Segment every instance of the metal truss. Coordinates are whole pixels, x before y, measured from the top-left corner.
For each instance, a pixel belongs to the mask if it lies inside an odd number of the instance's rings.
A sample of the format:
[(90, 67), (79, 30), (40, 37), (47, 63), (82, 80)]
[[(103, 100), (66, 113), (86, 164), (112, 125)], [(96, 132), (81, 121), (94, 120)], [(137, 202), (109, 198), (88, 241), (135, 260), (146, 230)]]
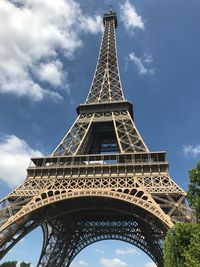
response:
[(0, 259), (4, 256), (18, 241), (38, 226), (42, 226), (44, 238), (43, 246), (38, 267), (68, 267), (79, 252), (90, 244), (101, 240), (112, 239), (125, 241), (142, 249), (159, 267), (163, 267), (162, 245), (166, 231), (179, 221), (194, 222), (195, 218), (186, 200), (186, 194), (170, 177), (165, 152), (150, 152), (138, 131), (134, 122), (132, 104), (124, 99), (119, 73), (117, 57), (115, 31), (117, 24), (117, 18), (115, 13), (110, 12), (104, 16), (104, 23), (105, 27), (95, 74), (86, 102), (77, 107), (78, 116), (73, 125), (53, 152), (50, 157), (33, 158), (27, 172), (27, 177), (24, 183), (0, 201)]
[(194, 221), (194, 217), (186, 203), (185, 192), (169, 177), (168, 170), (168, 165), (165, 159), (165, 152), (157, 153), (143, 153), (99, 155), (89, 155), (61, 157), (35, 158), (28, 169), (28, 176), (23, 185), (12, 192), (1, 202), (0, 218), (2, 218), (0, 226), (0, 232), (2, 236), (0, 249), (5, 252), (4, 245), (22, 224), (28, 223), (31, 219), (33, 214), (39, 212), (42, 208), (52, 206), (55, 204), (66, 200), (88, 198), (104, 198), (128, 203), (142, 210), (147, 214), (151, 214), (155, 218), (162, 222), (167, 227), (172, 227), (173, 223), (177, 221)]
[(113, 17), (108, 15), (107, 17), (104, 17), (104, 22), (105, 28), (102, 40), (101, 45), (98, 62), (97, 65), (93, 81), (86, 102), (87, 104), (94, 103), (109, 102), (120, 101), (124, 100), (120, 78), (117, 57), (115, 29), (117, 25), (116, 26), (116, 21)]
[(77, 151), (87, 132), (92, 121), (93, 120), (87, 121), (85, 121), (81, 120), (80, 116), (79, 116), (69, 131), (58, 146), (55, 150), (52, 155), (59, 155), (76, 154), (76, 150)]
[[(143, 152), (141, 153), (109, 154), (103, 155), (84, 155), (57, 157), (41, 158), (34, 158), (28, 169), (28, 176), (23, 185), (17, 188), (1, 201), (0, 218), (0, 231), (1, 235), (0, 246), (0, 257), (2, 257), (24, 236), (38, 225), (42, 225), (45, 230), (45, 235), (43, 248), (40, 260), (38, 266), (68, 266), (79, 251), (88, 245), (99, 240), (108, 239), (114, 239), (123, 240), (139, 247), (145, 251), (159, 266), (162, 266), (162, 254), (159, 241), (163, 239), (163, 234), (167, 228), (172, 227), (174, 222), (181, 221), (194, 221), (195, 219), (191, 211), (186, 202), (186, 194), (170, 177), (168, 173), (168, 164), (165, 157), (165, 152)], [(72, 213), (78, 210), (73, 205), (69, 204), (62, 206), (63, 201), (71, 201), (76, 200), (84, 205), (79, 211), (86, 208), (87, 199), (93, 199), (95, 204), (104, 199), (111, 202), (111, 212), (117, 202), (117, 208), (124, 203), (130, 205), (128, 209), (133, 209), (131, 220), (139, 220), (141, 215), (146, 220), (145, 224), (138, 231), (142, 231), (146, 241), (149, 231), (144, 232), (146, 222), (155, 221), (149, 226), (152, 230), (153, 224), (159, 232), (156, 238), (151, 231), (149, 239), (153, 242), (152, 244), (146, 243), (141, 244), (142, 237), (139, 244), (137, 236), (131, 237), (120, 232), (114, 233), (108, 228), (106, 233), (103, 229), (101, 234), (97, 235), (95, 231), (85, 238), (83, 242), (78, 239), (76, 243), (73, 236), (69, 237), (69, 233), (74, 233), (75, 230), (69, 230), (69, 225), (63, 224), (60, 220), (61, 214)], [(78, 221), (74, 229), (79, 230), (81, 221)], [(75, 221), (68, 218), (67, 220), (72, 226)], [(135, 212), (136, 208), (140, 210), (140, 217)], [(115, 219), (122, 220), (124, 216), (119, 216)], [(95, 222), (98, 223), (98, 216), (95, 216)], [(53, 214), (57, 221), (51, 219)], [(91, 219), (93, 219), (92, 212), (90, 212)], [(106, 224), (111, 223), (108, 219)], [(108, 206), (108, 202), (103, 207)], [(43, 209), (48, 209), (45, 213)], [(79, 218), (79, 213), (75, 216)], [(76, 236), (81, 236), (79, 232)]]
[[(135, 125), (128, 109), (123, 110), (120, 108), (118, 112), (114, 109), (109, 112), (98, 112), (98, 105), (101, 103), (110, 103), (125, 102), (121, 84), (117, 59), (115, 29), (117, 25), (116, 18), (109, 15), (104, 17), (105, 30), (103, 35), (99, 57), (92, 85), (87, 98), (86, 103), (90, 112), (90, 104), (96, 104), (94, 113), (88, 112), (88, 111), (80, 114), (68, 132), (54, 151), (53, 151), (52, 156), (76, 154), (83, 154), (87, 153), (88, 145), (88, 140), (91, 140), (92, 129), (95, 123), (102, 122), (111, 122), (113, 126), (113, 131), (116, 137), (116, 142), (118, 145), (118, 151), (122, 153), (129, 152), (135, 152), (148, 151), (148, 149), (141, 137)], [(91, 151), (93, 154), (95, 151)]]
[[(104, 124), (111, 122), (113, 129), (111, 130), (115, 133), (116, 142), (118, 146), (118, 150), (120, 153), (133, 152), (147, 152), (148, 149), (138, 131), (128, 110), (123, 111), (102, 113), (84, 114), (79, 115), (77, 119), (74, 124), (66, 135), (52, 154), (52, 156), (61, 156), (75, 154), (84, 154), (89, 151), (87, 151), (89, 140), (91, 140), (93, 132), (92, 129), (97, 123)], [(103, 127), (99, 124), (99, 128)], [(90, 151), (93, 153), (95, 151)]]
[(113, 113), (113, 120), (118, 141), (121, 153), (130, 152), (148, 152), (148, 149), (140, 135), (128, 111), (123, 111), (125, 112), (117, 113)]
[[(60, 217), (59, 224), (54, 222), (51, 227), (48, 227), (49, 231), (45, 233), (47, 241), (43, 247), (38, 266), (56, 266), (59, 259), (59, 266), (69, 266), (78, 253), (86, 247), (96, 242), (103, 240), (111, 240), (111, 239), (124, 241), (136, 246), (142, 250), (157, 263), (161, 265), (162, 263), (162, 250), (161, 245), (159, 242), (159, 237), (163, 234), (157, 230), (155, 226), (147, 224), (142, 221), (137, 219), (133, 220), (130, 216), (124, 216), (120, 220), (118, 216), (113, 216), (98, 215), (98, 218), (85, 215), (83, 218), (80, 214), (76, 216), (74, 215), (66, 220), (68, 222), (63, 225), (64, 218)], [(62, 225), (62, 228), (57, 231), (52, 228), (56, 225)], [(148, 232), (150, 232), (154, 237), (155, 244), (149, 237)], [(61, 243), (60, 249), (54, 253), (54, 249), (58, 248), (57, 242)]]

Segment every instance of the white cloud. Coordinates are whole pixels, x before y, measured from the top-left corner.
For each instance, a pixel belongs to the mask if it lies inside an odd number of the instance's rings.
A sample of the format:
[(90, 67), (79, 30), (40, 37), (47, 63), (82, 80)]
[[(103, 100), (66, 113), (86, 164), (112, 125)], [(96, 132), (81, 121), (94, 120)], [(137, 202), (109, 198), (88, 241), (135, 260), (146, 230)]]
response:
[(59, 86), (62, 84), (62, 80), (64, 79), (63, 71), (63, 67), (61, 63), (62, 62), (57, 61), (53, 61), (49, 63), (41, 63), (37, 69), (35, 71), (40, 80), (49, 82), (51, 84), (54, 86)]
[(131, 253), (131, 255), (135, 254), (139, 254), (139, 253), (136, 248), (126, 248), (124, 249), (116, 249), (115, 252), (117, 255), (130, 255)]
[(77, 262), (72, 262), (71, 266), (72, 265), (74, 267), (79, 267), (88, 266), (88, 263), (82, 260), (81, 260)]
[(90, 17), (83, 17), (81, 21), (81, 26), (83, 30), (88, 31), (91, 33), (95, 34), (96, 33), (100, 31), (103, 31), (103, 28), (102, 17), (98, 15), (94, 18)]
[(152, 56), (146, 53), (144, 53), (143, 60), (144, 63), (149, 64), (153, 62), (153, 60)]
[(9, 135), (0, 140), (0, 179), (1, 179), (11, 187), (14, 187), (19, 185), (25, 180), (26, 176), (26, 169), (28, 166), (30, 162), (30, 158), (33, 157), (40, 157), (43, 155), (40, 151), (32, 149), (24, 140), (20, 139), (14, 135)]
[(151, 68), (148, 66), (153, 60), (151, 56), (147, 54), (143, 54), (145, 55), (142, 57), (137, 57), (135, 53), (133, 52), (129, 54), (126, 64), (130, 61), (134, 63), (140, 75), (149, 74), (147, 73), (152, 74), (155, 72), (155, 68)]
[(194, 158), (200, 155), (200, 145), (195, 145), (197, 146), (191, 145), (184, 145), (182, 150), (185, 156), (188, 157), (194, 157)]
[(95, 252), (102, 254), (104, 254), (106, 252), (102, 249), (95, 249)]
[(106, 258), (101, 258), (100, 261), (101, 266), (106, 267), (116, 267), (127, 266), (127, 265), (126, 263), (122, 261), (117, 258), (110, 259)]
[[(61, 98), (60, 94), (53, 90), (66, 84), (64, 80), (65, 74), (62, 66), (61, 59), (63, 56), (67, 58), (73, 58), (75, 51), (82, 46), (82, 42), (80, 36), (82, 32), (96, 33), (102, 30), (102, 24), (99, 16), (92, 17), (84, 15), (79, 4), (72, 0), (58, 0), (54, 1), (44, 0), (14, 0), (16, 1), (0, 0), (0, 7), (1, 12), (0, 19), (0, 93), (11, 93), (20, 96), (29, 96), (32, 100), (37, 101), (41, 100), (49, 96), (57, 99)], [(54, 87), (50, 90), (41, 85), (41, 81), (46, 81)]]
[(157, 267), (157, 265), (153, 262), (148, 262), (150, 263), (146, 263), (144, 267)]
[(137, 14), (135, 6), (128, 1), (130, 0), (126, 0), (125, 3), (120, 6), (121, 8), (121, 18), (123, 22), (125, 27), (128, 31), (133, 30), (136, 28), (139, 28), (144, 30), (144, 24), (143, 20), (141, 16)]

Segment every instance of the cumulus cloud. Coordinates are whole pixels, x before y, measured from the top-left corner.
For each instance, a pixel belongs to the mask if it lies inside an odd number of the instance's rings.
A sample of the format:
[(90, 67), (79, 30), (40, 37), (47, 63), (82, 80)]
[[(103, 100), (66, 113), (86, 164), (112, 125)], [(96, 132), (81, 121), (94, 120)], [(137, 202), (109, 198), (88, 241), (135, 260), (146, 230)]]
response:
[(89, 30), (89, 32), (94, 34), (100, 31), (103, 31), (102, 17), (98, 15), (94, 18), (90, 17), (83, 17), (81, 20), (81, 27), (84, 31), (88, 32)]
[(18, 138), (17, 136), (13, 135), (8, 135), (1, 139), (0, 140), (0, 179), (4, 181), (8, 186), (13, 187), (20, 185), (25, 179), (26, 177), (26, 169), (28, 166), (30, 162), (30, 158), (33, 157), (40, 157), (43, 155), (40, 151), (32, 149), (24, 140)]
[[(102, 30), (102, 25), (100, 16), (93, 17), (83, 14), (79, 4), (73, 0), (59, 0), (55, 1), (43, 0), (14, 0), (16, 1), (0, 0), (0, 7), (1, 12), (0, 21), (0, 93), (11, 93), (20, 96), (29, 96), (33, 101), (38, 101), (50, 96), (56, 99), (62, 98), (56, 88), (66, 85), (65, 75), (61, 61), (63, 57), (69, 58), (73, 58), (75, 51), (82, 46), (81, 33), (86, 32), (94, 34)], [(43, 81), (45, 81), (52, 85), (50, 92), (49, 86), (44, 87)]]
[(129, 62), (133, 62), (135, 65), (140, 75), (149, 74), (153, 74), (155, 72), (155, 68), (152, 68), (148, 66), (153, 62), (153, 60), (152, 56), (148, 55), (149, 54), (144, 54), (143, 57), (139, 57), (133, 52), (129, 54), (127, 59), (126, 62), (126, 68)]
[(153, 262), (148, 262), (150, 263), (146, 263), (144, 267), (157, 267), (157, 265)]
[(41, 63), (37, 69), (35, 71), (37, 75), (41, 81), (45, 81), (48, 82), (54, 86), (60, 86), (62, 83), (63, 78), (64, 80), (63, 69), (62, 63), (57, 60), (58, 61), (53, 61), (49, 63)]
[(139, 254), (139, 253), (136, 248), (127, 248), (123, 249), (116, 249), (115, 252), (117, 255), (128, 255)]
[(72, 264), (70, 264), (74, 267), (79, 267), (88, 266), (88, 263), (82, 260), (76, 262), (72, 262)]
[(106, 258), (101, 258), (100, 261), (101, 266), (106, 267), (116, 267), (127, 266), (127, 265), (126, 263), (122, 261), (117, 258), (110, 259)]
[(184, 145), (182, 149), (184, 156), (188, 157), (192, 157), (195, 158), (199, 156), (200, 154), (200, 145), (195, 145), (197, 146), (193, 145)]
[(144, 30), (144, 22), (141, 16), (137, 14), (135, 6), (132, 4), (131, 4), (129, 0), (127, 0), (120, 6), (121, 10), (121, 18), (123, 22), (125, 27), (128, 31), (132, 31), (136, 28), (138, 28)]
[(95, 252), (102, 254), (104, 254), (106, 252), (102, 249), (95, 249)]

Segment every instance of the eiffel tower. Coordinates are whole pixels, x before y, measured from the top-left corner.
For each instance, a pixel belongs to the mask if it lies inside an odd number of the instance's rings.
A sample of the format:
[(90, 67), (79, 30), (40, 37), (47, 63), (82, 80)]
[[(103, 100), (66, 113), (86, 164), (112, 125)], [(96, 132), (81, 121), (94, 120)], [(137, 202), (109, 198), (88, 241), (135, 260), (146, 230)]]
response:
[(78, 116), (73, 125), (53, 152), (49, 157), (33, 158), (27, 170), (27, 177), (23, 184), (0, 201), (0, 259), (4, 256), (17, 242), (38, 226), (42, 227), (44, 239), (38, 266), (59, 267), (68, 267), (79, 252), (89, 245), (97, 241), (111, 239), (124, 241), (136, 246), (145, 252), (159, 267), (163, 266), (162, 248), (166, 231), (179, 221), (192, 221), (193, 217), (186, 201), (186, 193), (169, 177), (168, 166), (165, 152), (150, 152), (138, 131), (134, 122), (132, 104), (124, 98), (120, 78), (117, 58), (116, 41), (117, 15), (111, 11), (103, 16), (104, 30), (97, 66), (90, 90), (85, 104), (80, 104), (77, 108)]

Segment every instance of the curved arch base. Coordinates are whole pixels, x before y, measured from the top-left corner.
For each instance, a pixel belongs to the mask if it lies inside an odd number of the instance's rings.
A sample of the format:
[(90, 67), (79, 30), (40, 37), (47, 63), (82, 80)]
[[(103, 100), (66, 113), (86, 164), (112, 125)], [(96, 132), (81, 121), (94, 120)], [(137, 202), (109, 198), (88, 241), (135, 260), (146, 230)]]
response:
[(42, 225), (44, 236), (44, 241), (41, 255), (39, 260), (38, 267), (55, 267), (68, 267), (79, 252), (90, 244), (101, 240), (112, 239), (125, 241), (138, 247), (144, 251), (159, 267), (163, 267), (161, 240), (163, 240), (165, 233), (168, 228), (166, 224), (155, 215), (144, 209), (134, 204), (117, 199), (106, 197), (91, 196), (89, 197), (79, 197), (57, 202), (53, 204), (44, 206), (36, 210), (17, 223), (9, 225), (7, 229), (7, 236), (4, 243), (0, 247), (0, 257), (2, 257), (23, 237), (39, 225)]
[[(131, 216), (124, 216), (120, 221), (118, 216), (102, 216), (96, 220), (93, 218), (85, 216), (77, 218), (75, 214), (69, 220), (67, 224), (63, 225), (61, 221), (57, 222), (55, 221), (47, 226), (48, 232), (45, 232), (45, 242), (38, 265), (38, 267), (46, 266), (51, 267), (55, 266), (68, 267), (79, 252), (93, 243), (103, 240), (119, 240), (127, 242), (136, 246), (145, 252), (159, 267), (163, 267), (162, 250), (160, 242), (160, 238), (162, 238), (162, 233), (154, 227), (153, 228), (141, 221), (130, 217)], [(59, 224), (59, 230), (54, 226)]]
[(0, 221), (0, 231), (1, 235), (0, 246), (0, 259), (25, 235), (39, 225), (42, 225), (44, 234), (44, 242), (42, 251), (38, 266), (50, 266), (63, 267), (69, 265), (80, 250), (89, 245), (100, 240), (111, 239), (123, 240), (139, 247), (145, 252), (157, 263), (159, 267), (163, 267), (161, 241), (162, 241), (167, 228), (172, 227), (173, 223), (169, 217), (155, 200), (157, 197), (160, 204), (163, 196), (153, 196), (139, 183), (137, 179), (133, 180), (135, 184), (135, 188), (130, 189), (124, 188), (116, 190), (112, 188), (104, 189), (81, 189), (77, 190), (65, 189), (47, 189), (42, 191), (31, 199), (21, 197), (16, 199), (13, 205), (12, 198), (8, 204), (4, 201), (6, 205), (1, 211), (3, 220)]

